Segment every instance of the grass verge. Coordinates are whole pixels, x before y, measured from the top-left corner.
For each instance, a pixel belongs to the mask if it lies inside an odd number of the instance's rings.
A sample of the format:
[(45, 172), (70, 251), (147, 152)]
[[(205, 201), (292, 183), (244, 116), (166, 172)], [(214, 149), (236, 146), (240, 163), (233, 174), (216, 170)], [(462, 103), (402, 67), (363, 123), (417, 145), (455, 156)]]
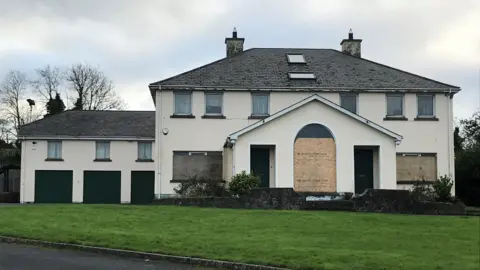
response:
[(239, 210), (166, 206), (86, 205), (30, 205), (26, 206), (0, 208), (0, 235), (133, 250), (267, 265), (284, 266), (295, 269), (462, 269), (478, 269), (480, 249), (480, 217), (422, 216), (331, 212)]

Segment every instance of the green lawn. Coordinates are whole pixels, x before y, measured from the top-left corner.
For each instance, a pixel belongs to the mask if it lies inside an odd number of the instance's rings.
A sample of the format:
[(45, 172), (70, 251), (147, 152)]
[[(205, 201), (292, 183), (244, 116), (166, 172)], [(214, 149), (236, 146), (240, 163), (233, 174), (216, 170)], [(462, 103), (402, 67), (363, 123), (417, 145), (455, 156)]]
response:
[(458, 269), (479, 269), (480, 218), (474, 217), (419, 216), (329, 212), (241, 210), (156, 206), (30, 205), (15, 207), (0, 207), (0, 235), (38, 239), (189, 256), (284, 266), (296, 269)]

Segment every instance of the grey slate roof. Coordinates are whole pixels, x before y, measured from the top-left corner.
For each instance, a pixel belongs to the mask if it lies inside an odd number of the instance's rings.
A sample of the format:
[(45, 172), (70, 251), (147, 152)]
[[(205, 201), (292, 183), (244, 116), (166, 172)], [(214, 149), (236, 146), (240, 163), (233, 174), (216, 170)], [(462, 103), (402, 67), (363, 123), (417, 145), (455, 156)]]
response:
[[(333, 49), (299, 49), (277, 48), (252, 48), (230, 58), (225, 58), (164, 80), (153, 83), (150, 85), (175, 86), (208, 87), (225, 88), (234, 87), (254, 89), (264, 88), (303, 87), (360, 89), (374, 89), (399, 88), (404, 89), (421, 88), (438, 89), (459, 88), (459, 87), (446, 84), (403, 71), (362, 58), (354, 57)], [(287, 74), (292, 71), (309, 71), (314, 72), (317, 78), (316, 80), (289, 80)], [(286, 58), (286, 53), (300, 53), (304, 55), (307, 65), (298, 64), (289, 65)]]
[(155, 111), (66, 111), (62, 113), (44, 118), (22, 126), (18, 136), (76, 136), (95, 137), (99, 136), (108, 137), (132, 137), (155, 138)]

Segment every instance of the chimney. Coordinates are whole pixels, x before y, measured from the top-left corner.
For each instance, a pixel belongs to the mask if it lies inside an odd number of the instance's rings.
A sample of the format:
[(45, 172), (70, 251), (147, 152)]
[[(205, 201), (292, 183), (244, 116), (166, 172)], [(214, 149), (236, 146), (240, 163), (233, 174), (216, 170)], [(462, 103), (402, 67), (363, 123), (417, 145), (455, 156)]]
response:
[(348, 39), (343, 39), (340, 44), (342, 47), (342, 52), (356, 57), (361, 57), (361, 45), (362, 39), (354, 39), (352, 29), (350, 29), (348, 37)]
[(225, 41), (226, 47), (227, 57), (230, 57), (242, 52), (243, 52), (243, 50), (244, 38), (238, 38), (236, 28), (234, 28), (232, 33), (232, 37), (230, 38), (226, 38)]

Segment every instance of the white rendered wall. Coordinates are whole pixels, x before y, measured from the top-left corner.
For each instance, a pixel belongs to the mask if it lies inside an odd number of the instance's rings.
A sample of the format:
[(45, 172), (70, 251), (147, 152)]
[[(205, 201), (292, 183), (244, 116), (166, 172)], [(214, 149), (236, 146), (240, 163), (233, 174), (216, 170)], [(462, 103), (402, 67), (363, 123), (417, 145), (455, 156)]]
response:
[[(173, 189), (176, 185), (170, 183), (172, 176), (172, 151), (223, 151), (223, 145), (228, 135), (241, 129), (259, 120), (249, 120), (248, 117), (251, 113), (251, 92), (223, 92), (223, 112), (227, 119), (203, 119), (205, 102), (204, 92), (195, 90), (192, 94), (192, 112), (195, 117), (194, 119), (186, 119), (170, 118), (174, 111), (174, 96), (172, 91), (157, 91), (156, 96), (156, 132), (157, 152), (156, 165), (157, 170), (156, 189), (156, 194), (174, 194)], [(417, 113), (416, 93), (405, 93), (405, 115), (409, 121), (383, 121), (386, 113), (386, 100), (385, 93), (360, 93), (358, 103), (358, 114), (403, 136), (404, 140), (394, 151), (399, 152), (420, 152), (437, 153), (438, 175), (454, 174), (453, 157), (453, 150), (448, 149), (453, 147), (453, 140), (448, 138), (453, 135), (453, 125), (451, 120), (453, 116), (446, 105), (452, 101), (443, 94), (435, 94), (435, 112), (440, 121), (413, 121)], [(317, 94), (338, 104), (340, 99), (339, 93), (311, 92), (270, 92), (270, 115), (316, 93)], [(291, 167), (276, 160), (276, 179), (282, 178), (283, 174), (278, 172), (278, 168)], [(392, 154), (379, 150), (379, 169), (383, 168), (382, 157)], [(275, 153), (277, 157), (282, 155), (282, 150), (276, 149)], [(161, 132), (164, 128), (168, 129), (168, 134), (164, 136)], [(341, 131), (351, 136), (355, 133), (348, 131)], [(232, 163), (237, 164), (235, 159), (239, 156), (235, 155)], [(281, 182), (287, 182), (290, 180), (277, 180)], [(322, 120), (317, 116), (317, 121)]]
[[(95, 141), (89, 141), (71, 140), (62, 142), (62, 157), (64, 161), (44, 161), (47, 157), (47, 141), (43, 140), (27, 140), (22, 142), (21, 181), (21, 202), (34, 202), (34, 186), (35, 170), (73, 170), (73, 202), (79, 203), (83, 201), (83, 171), (88, 170), (121, 171), (121, 203), (130, 203), (131, 175), (131, 170), (150, 171), (154, 171), (155, 167), (153, 162), (136, 162), (137, 156), (137, 141), (110, 141), (110, 154), (111, 162), (94, 162), (95, 156)], [(151, 149), (155, 149), (155, 144), (154, 142)]]

